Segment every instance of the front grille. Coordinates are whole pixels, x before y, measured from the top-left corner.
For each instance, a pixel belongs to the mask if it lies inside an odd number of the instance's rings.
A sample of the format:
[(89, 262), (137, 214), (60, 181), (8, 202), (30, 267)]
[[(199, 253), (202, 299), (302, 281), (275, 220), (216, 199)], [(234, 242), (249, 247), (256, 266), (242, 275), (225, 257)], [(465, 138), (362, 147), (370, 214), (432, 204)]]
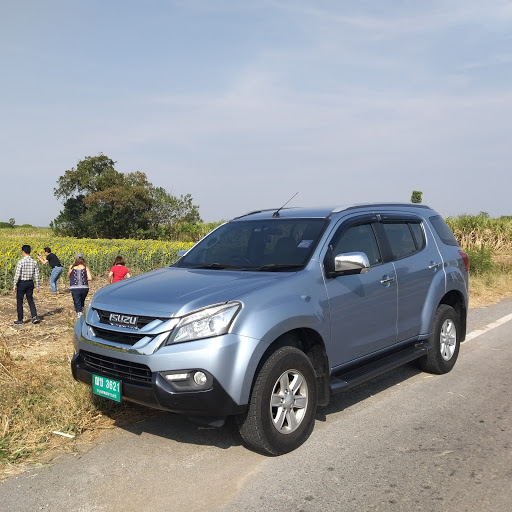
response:
[[(134, 328), (138, 329), (142, 328), (153, 321), (157, 319), (162, 320), (166, 320), (156, 317), (138, 316), (137, 323)], [(111, 325), (109, 318), (112, 312), (103, 310), (95, 309), (99, 317), (100, 323)]]
[(103, 375), (125, 382), (133, 383), (146, 386), (151, 386), (151, 381), (152, 373), (148, 366), (142, 364), (125, 361), (106, 356), (95, 354), (85, 351), (80, 351), (80, 356), (87, 367), (85, 369), (95, 373), (97, 372)]
[(118, 331), (114, 331), (96, 327), (93, 327), (93, 329), (95, 336), (104, 340), (121, 344), (133, 345), (139, 341), (148, 335), (142, 334), (130, 332), (125, 330)]

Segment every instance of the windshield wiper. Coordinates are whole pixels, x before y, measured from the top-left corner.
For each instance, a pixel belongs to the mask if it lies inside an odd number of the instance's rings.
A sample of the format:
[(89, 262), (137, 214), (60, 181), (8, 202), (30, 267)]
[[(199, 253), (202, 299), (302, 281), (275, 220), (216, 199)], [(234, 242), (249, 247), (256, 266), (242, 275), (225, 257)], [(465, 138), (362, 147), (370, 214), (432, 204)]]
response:
[(211, 264), (200, 265), (191, 267), (191, 268), (196, 269), (210, 269), (219, 270), (228, 269), (232, 269), (237, 270), (245, 268), (243, 267), (237, 266), (218, 263), (209, 263)]
[(271, 271), (269, 272), (275, 271), (290, 270), (298, 268), (302, 268), (304, 266), (301, 264), (268, 264), (263, 266), (255, 268), (254, 270), (261, 271)]

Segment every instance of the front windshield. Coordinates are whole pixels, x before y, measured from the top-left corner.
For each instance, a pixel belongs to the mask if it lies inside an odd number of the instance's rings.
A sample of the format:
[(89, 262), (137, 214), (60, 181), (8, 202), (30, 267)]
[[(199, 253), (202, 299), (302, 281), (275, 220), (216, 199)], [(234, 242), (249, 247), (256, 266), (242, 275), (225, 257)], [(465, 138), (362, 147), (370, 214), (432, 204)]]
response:
[(232, 221), (220, 227), (202, 240), (173, 265), (178, 267), (224, 269), (238, 269), (258, 271), (276, 271), (295, 270), (305, 266), (312, 254), (328, 221), (324, 219), (277, 219)]

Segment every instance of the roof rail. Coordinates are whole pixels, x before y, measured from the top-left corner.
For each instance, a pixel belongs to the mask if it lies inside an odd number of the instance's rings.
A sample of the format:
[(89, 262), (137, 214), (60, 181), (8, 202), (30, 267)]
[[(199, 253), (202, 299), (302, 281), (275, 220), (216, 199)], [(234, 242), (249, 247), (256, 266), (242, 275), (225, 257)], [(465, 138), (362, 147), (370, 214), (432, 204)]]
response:
[(407, 203), (391, 202), (387, 203), (383, 202), (381, 203), (365, 203), (355, 204), (348, 206), (340, 206), (332, 210), (332, 214), (338, 213), (342, 211), (361, 208), (364, 207), (372, 208), (393, 207), (411, 207), (415, 208), (432, 209), (427, 205), (415, 203)]

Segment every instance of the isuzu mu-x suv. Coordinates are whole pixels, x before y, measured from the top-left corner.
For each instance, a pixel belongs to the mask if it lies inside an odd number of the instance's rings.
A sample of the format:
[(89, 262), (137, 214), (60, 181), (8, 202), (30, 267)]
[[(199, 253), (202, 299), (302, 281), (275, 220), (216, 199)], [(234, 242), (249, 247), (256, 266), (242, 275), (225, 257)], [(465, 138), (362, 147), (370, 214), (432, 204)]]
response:
[(317, 407), (327, 405), (331, 395), (416, 359), (425, 371), (443, 375), (453, 368), (466, 333), (469, 261), (441, 216), (425, 205), (399, 204), (367, 204), (332, 208), (286, 208), (255, 211), (236, 218), (217, 227), (172, 264), (105, 287), (97, 291), (75, 327), (72, 367), (74, 378), (91, 386), (95, 394), (119, 401), (128, 401), (182, 414), (220, 427), (227, 416), (235, 416), (242, 439), (250, 448), (263, 453), (277, 455), (291, 451), (303, 443), (313, 429)]

